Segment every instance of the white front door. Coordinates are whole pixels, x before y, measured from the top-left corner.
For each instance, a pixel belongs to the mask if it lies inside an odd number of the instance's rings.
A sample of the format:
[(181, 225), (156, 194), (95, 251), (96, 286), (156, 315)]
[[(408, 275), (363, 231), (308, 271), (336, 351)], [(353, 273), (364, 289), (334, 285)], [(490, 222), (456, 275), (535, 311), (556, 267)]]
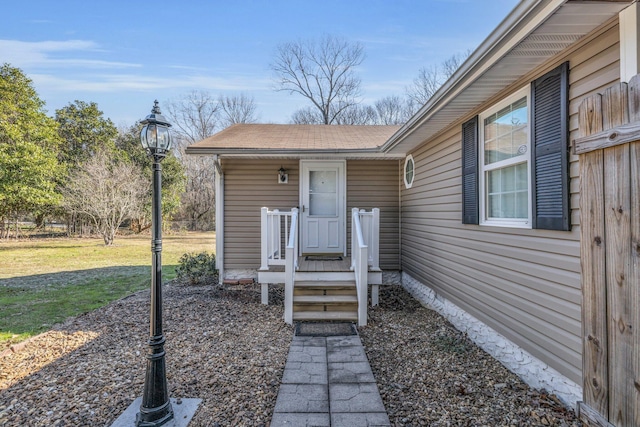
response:
[(301, 254), (344, 254), (346, 238), (345, 212), (346, 208), (346, 186), (345, 161), (301, 161), (301, 221), (300, 226), (301, 236)]

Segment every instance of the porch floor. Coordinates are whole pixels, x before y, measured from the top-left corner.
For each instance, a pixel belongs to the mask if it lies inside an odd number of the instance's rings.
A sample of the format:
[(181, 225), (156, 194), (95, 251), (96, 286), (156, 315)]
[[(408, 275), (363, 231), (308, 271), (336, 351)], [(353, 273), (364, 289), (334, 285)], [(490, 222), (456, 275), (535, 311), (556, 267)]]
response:
[[(349, 272), (351, 265), (351, 257), (345, 257), (340, 261), (307, 261), (305, 256), (300, 256), (298, 259), (298, 272)], [(284, 272), (284, 265), (269, 265), (269, 271), (278, 272)]]
[(316, 260), (308, 261), (306, 256), (301, 256), (298, 261), (298, 271), (305, 272), (339, 272), (350, 271), (351, 263), (351, 257), (342, 257), (343, 259), (339, 261), (327, 261), (323, 260), (319, 261)]

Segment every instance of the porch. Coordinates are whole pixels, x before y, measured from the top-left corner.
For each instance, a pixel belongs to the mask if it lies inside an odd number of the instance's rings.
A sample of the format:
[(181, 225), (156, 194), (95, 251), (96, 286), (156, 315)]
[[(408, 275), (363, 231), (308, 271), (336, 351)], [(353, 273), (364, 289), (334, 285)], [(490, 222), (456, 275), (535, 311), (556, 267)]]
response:
[(379, 267), (379, 209), (375, 208), (368, 212), (354, 207), (351, 212), (351, 240), (350, 251), (345, 247), (343, 253), (306, 254), (299, 249), (299, 212), (296, 207), (288, 211), (270, 210), (264, 206), (261, 210), (261, 267), (258, 272), (258, 281), (262, 287), (262, 303), (266, 304), (268, 300), (268, 284), (285, 283), (285, 306), (284, 321), (291, 324), (295, 320), (330, 320), (357, 321), (360, 327), (367, 324), (367, 306), (370, 284), (372, 305), (378, 305), (379, 286), (382, 282), (382, 272)]

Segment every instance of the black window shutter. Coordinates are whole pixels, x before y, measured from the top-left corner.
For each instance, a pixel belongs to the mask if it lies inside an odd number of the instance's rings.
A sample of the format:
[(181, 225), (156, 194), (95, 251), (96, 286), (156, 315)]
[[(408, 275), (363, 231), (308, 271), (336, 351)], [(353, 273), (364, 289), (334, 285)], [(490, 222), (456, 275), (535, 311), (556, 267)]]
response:
[(462, 125), (462, 212), (463, 216), (462, 221), (465, 224), (479, 224), (478, 175), (478, 118), (477, 116)]
[(532, 154), (531, 158), (532, 182), (532, 200), (533, 228), (539, 229), (562, 230), (570, 230), (569, 189), (568, 156), (568, 85), (569, 62), (565, 62), (560, 66), (532, 82)]

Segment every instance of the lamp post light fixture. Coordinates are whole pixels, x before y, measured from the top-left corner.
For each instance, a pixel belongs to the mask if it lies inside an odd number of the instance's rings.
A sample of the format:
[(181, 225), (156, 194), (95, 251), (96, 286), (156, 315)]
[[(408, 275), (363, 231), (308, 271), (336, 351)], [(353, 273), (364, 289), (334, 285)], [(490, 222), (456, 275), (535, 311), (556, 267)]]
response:
[(166, 377), (164, 344), (165, 340), (162, 325), (162, 266), (161, 262), (162, 240), (161, 195), (161, 162), (170, 150), (172, 141), (169, 130), (171, 126), (161, 113), (157, 99), (151, 113), (141, 122), (144, 126), (140, 134), (141, 143), (146, 150), (148, 155), (153, 158), (152, 226), (152, 273), (150, 307), (150, 335), (148, 343), (147, 363), (144, 388), (140, 410), (136, 416), (136, 426), (142, 427), (161, 426), (173, 420), (174, 414), (169, 395)]

